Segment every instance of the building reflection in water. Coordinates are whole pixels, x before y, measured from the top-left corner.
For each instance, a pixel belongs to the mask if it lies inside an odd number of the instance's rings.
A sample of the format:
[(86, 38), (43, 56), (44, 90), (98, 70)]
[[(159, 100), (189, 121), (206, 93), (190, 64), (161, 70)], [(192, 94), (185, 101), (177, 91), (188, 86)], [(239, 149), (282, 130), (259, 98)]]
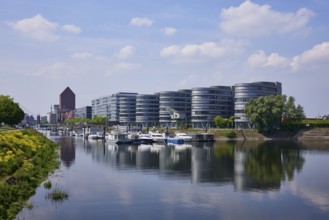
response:
[(295, 172), (301, 171), (304, 161), (302, 155), (298, 146), (291, 143), (267, 142), (263, 143), (251, 142), (217, 142), (213, 144), (208, 143), (195, 145), (186, 144), (169, 146), (157, 144), (149, 145), (115, 145), (102, 142), (90, 143), (85, 145), (86, 152), (92, 152), (92, 157), (99, 162), (110, 165), (119, 169), (134, 169), (146, 172), (157, 172), (162, 178), (189, 178), (195, 183), (232, 184), (236, 191), (253, 190), (276, 190), (280, 189), (280, 185), (283, 180), (292, 180)]
[(68, 169), (74, 162), (75, 160), (75, 148), (76, 144), (75, 143), (75, 139), (71, 138), (68, 138), (64, 136), (59, 139), (59, 145), (61, 146), (60, 150), (61, 160)]

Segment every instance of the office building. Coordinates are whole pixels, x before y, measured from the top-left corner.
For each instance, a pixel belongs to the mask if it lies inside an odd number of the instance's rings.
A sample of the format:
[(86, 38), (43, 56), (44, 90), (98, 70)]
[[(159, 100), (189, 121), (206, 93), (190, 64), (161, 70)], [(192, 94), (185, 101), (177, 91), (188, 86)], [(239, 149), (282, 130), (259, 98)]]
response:
[(121, 92), (113, 94), (112, 94), (110, 98), (110, 104), (109, 109), (110, 117), (109, 121), (112, 123), (119, 123), (123, 125), (127, 125), (131, 123), (136, 121), (136, 99), (137, 93), (132, 93)]
[(197, 128), (207, 128), (216, 127), (213, 121), (215, 117), (219, 115), (224, 118), (228, 118), (233, 115), (233, 92), (231, 87), (227, 86), (215, 86), (211, 87), (204, 87), (192, 88), (192, 95), (191, 93), (192, 98), (191, 111), (192, 111), (191, 116), (192, 127)]
[[(180, 124), (189, 124), (191, 121), (191, 90), (179, 90), (177, 91), (162, 91), (155, 94), (159, 96), (159, 123), (161, 127), (176, 127)], [(179, 115), (176, 119), (175, 115)]]
[(142, 126), (143, 127), (147, 127), (158, 126), (159, 122), (159, 97), (158, 95), (146, 94), (138, 94), (136, 97), (136, 123)]
[(235, 124), (235, 128), (240, 129), (251, 128), (251, 126), (248, 118), (245, 113), (245, 106), (251, 98), (257, 98), (261, 96), (276, 95), (282, 95), (282, 86), (280, 82), (254, 82), (252, 83), (244, 83), (236, 84), (233, 86), (234, 94), (234, 108)]
[(110, 106), (111, 96), (106, 96), (102, 97), (92, 100), (92, 116), (100, 116), (110, 118)]
[(74, 117), (77, 118), (85, 118), (92, 119), (92, 107), (90, 106), (86, 106), (84, 107), (78, 108), (74, 110)]

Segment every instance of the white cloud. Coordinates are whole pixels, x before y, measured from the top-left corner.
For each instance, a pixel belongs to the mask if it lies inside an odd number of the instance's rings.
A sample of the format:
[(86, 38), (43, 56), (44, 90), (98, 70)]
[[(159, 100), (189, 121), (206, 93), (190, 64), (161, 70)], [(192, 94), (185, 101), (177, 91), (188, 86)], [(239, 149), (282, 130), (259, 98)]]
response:
[(14, 30), (19, 32), (23, 34), (25, 36), (38, 40), (45, 41), (53, 41), (59, 39), (60, 35), (58, 34), (59, 30), (63, 30), (67, 32), (74, 33), (80, 33), (81, 31), (79, 27), (72, 25), (70, 25), (66, 24), (61, 26), (61, 25), (55, 22), (51, 22), (46, 19), (41, 15), (37, 14), (37, 15), (31, 18), (28, 18), (17, 21), (9, 24)]
[(130, 24), (134, 26), (151, 26), (153, 24), (153, 20), (152, 20), (148, 18), (135, 17), (131, 19)]
[(172, 36), (178, 31), (174, 28), (170, 27), (165, 27), (167, 28), (163, 28), (162, 31), (166, 36)]
[(305, 27), (309, 21), (311, 17), (315, 15), (314, 12), (306, 8), (300, 8), (297, 12), (293, 13), (284, 13), (275, 11), (271, 9), (271, 6), (267, 5), (259, 5), (250, 1), (244, 1), (240, 6), (236, 7), (230, 7), (226, 9), (222, 9), (221, 14), (221, 20), (220, 27), (225, 33), (233, 35), (238, 35), (247, 37), (252, 36), (261, 36), (276, 33), (286, 33), (295, 31)]
[(55, 79), (60, 79), (60, 78), (65, 76), (65, 77), (74, 75), (78, 72), (75, 67), (67, 63), (63, 62), (57, 62), (55, 63), (41, 67), (37, 72), (32, 74), (32, 75), (37, 76), (44, 76)]
[(63, 25), (62, 28), (64, 30), (71, 33), (75, 33), (77, 34), (81, 32), (81, 29), (78, 27), (74, 25), (70, 25), (66, 24), (67, 25)]
[(266, 67), (275, 68), (279, 68), (297, 72), (310, 72), (310, 70), (318, 70), (315, 72), (321, 73), (325, 72), (329, 66), (329, 42), (323, 42), (323, 43), (316, 45), (311, 49), (307, 50), (302, 53), (291, 58), (281, 56), (276, 53), (272, 53), (268, 55), (262, 50), (257, 51), (249, 56), (246, 62), (250, 67), (257, 68), (268, 68)]
[(255, 68), (260, 67), (282, 68), (285, 68), (289, 67), (290, 64), (290, 60), (289, 59), (279, 55), (278, 53), (273, 53), (268, 56), (266, 54), (263, 50), (259, 50), (248, 57), (247, 62), (248, 65)]
[(40, 15), (39, 14), (31, 18), (26, 18), (10, 24), (11, 27), (15, 30), (25, 35), (35, 39), (40, 40), (50, 41), (57, 40), (60, 36), (55, 33), (59, 26), (57, 23), (54, 23), (47, 20)]
[(293, 57), (291, 65), (293, 70), (296, 71), (302, 68), (302, 67), (307, 68), (321, 68), (321, 66), (328, 66), (329, 60), (329, 42), (324, 42), (315, 46), (311, 49), (304, 52), (300, 55)]
[(123, 59), (125, 59), (129, 57), (133, 54), (134, 50), (134, 47), (130, 45), (128, 45), (120, 49), (119, 53), (118, 54), (118, 58)]
[(171, 57), (175, 58), (177, 62), (181, 61), (181, 58), (185, 59), (185, 61), (193, 61), (185, 58), (194, 58), (194, 60), (200, 58), (210, 59), (222, 57), (227, 55), (238, 54), (242, 53), (247, 42), (241, 41), (227, 40), (223, 40), (219, 43), (211, 42), (206, 42), (199, 44), (189, 44), (184, 46), (172, 45), (168, 47), (163, 48), (160, 52), (160, 56), (165, 57)]

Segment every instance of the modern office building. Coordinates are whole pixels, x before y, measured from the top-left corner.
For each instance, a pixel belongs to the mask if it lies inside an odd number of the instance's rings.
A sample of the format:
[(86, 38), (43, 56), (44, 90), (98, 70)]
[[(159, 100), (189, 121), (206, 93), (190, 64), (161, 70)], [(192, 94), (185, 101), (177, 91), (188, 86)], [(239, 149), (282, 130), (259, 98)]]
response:
[(110, 118), (110, 106), (111, 96), (105, 96), (103, 97), (102, 97), (92, 100), (92, 116), (101, 116), (105, 117)]
[(224, 118), (228, 118), (233, 115), (233, 94), (232, 87), (226, 86), (214, 86), (212, 87), (202, 87), (192, 88), (191, 101), (192, 102), (191, 107), (191, 119), (192, 127), (197, 128), (207, 128), (216, 127), (213, 121), (215, 117), (219, 115)]
[(90, 106), (87, 106), (83, 107), (75, 109), (74, 113), (74, 117), (77, 118), (87, 118), (92, 119), (92, 107)]
[(254, 82), (252, 83), (244, 83), (236, 84), (233, 86), (234, 94), (234, 108), (235, 124), (235, 128), (242, 129), (247, 128), (251, 128), (251, 126), (249, 122), (249, 120), (245, 113), (245, 106), (251, 98), (256, 98), (261, 96), (276, 95), (282, 95), (282, 84), (279, 82)]
[[(159, 123), (161, 127), (175, 127), (179, 125), (177, 124), (184, 123), (191, 123), (191, 90), (180, 90), (176, 91), (162, 91), (155, 94), (159, 96)], [(174, 118), (175, 115), (178, 115), (178, 117)]]
[(150, 127), (157, 126), (159, 123), (159, 97), (158, 95), (146, 94), (138, 94), (136, 97), (136, 123), (141, 126), (144, 127)]
[(74, 110), (75, 108), (75, 95), (72, 90), (68, 87), (60, 94), (59, 99), (59, 105), (61, 110)]
[(113, 123), (117, 122), (123, 125), (127, 125), (131, 123), (136, 121), (136, 99), (137, 93), (132, 93), (121, 92), (113, 94), (112, 94), (110, 98), (110, 102), (109, 111), (110, 117), (109, 121)]

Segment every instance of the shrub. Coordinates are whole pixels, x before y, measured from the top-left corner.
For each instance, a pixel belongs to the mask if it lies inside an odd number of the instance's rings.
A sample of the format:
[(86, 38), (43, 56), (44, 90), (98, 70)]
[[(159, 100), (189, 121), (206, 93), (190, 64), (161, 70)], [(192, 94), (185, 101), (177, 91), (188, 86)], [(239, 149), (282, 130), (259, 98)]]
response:
[(235, 138), (236, 136), (236, 135), (235, 131), (229, 130), (224, 130), (223, 133), (223, 135), (229, 138)]

